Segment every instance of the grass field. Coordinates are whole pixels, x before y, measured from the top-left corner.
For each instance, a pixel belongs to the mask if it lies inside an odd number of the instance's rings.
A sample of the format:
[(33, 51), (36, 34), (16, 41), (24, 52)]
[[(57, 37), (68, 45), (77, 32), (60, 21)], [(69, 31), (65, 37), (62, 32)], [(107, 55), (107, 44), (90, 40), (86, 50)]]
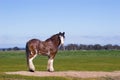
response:
[[(98, 51), (59, 51), (56, 56), (55, 58), (54, 65), (55, 71), (119, 71), (120, 69), (120, 51), (109, 51), (102, 50)], [(0, 80), (13, 80), (17, 78), (19, 80), (94, 80), (92, 79), (83, 79), (73, 78), (55, 77), (30, 77), (15, 75), (8, 75), (4, 74), (4, 72), (15, 71), (25, 71), (27, 70), (26, 63), (26, 57), (24, 51), (8, 51), (2, 52), (1, 50), (0, 55)], [(37, 71), (46, 71), (47, 61), (47, 57), (45, 56), (38, 56), (34, 61), (35, 66)], [(102, 79), (105, 80), (110, 80), (108, 79)], [(96, 80), (98, 79), (93, 79)]]

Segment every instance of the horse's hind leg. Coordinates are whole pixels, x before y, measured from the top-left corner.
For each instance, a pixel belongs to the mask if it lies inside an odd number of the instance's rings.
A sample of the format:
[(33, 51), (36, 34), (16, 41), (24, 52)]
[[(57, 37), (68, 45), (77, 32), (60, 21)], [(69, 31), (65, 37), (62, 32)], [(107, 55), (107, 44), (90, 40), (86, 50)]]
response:
[(33, 63), (33, 59), (37, 56), (37, 54), (34, 50), (33, 53), (31, 50), (31, 53), (29, 53), (28, 65), (29, 69), (30, 72), (34, 72), (35, 71), (35, 67)]

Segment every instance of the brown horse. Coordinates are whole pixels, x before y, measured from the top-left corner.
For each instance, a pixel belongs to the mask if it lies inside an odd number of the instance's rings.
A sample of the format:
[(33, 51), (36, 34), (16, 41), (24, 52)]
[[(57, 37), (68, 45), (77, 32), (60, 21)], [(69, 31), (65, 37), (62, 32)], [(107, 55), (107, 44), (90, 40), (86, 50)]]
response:
[(34, 64), (33, 63), (33, 59), (39, 54), (48, 56), (49, 59), (48, 60), (47, 70), (51, 72), (54, 71), (53, 64), (54, 58), (58, 50), (58, 47), (64, 43), (64, 41), (65, 35), (64, 37), (65, 33), (66, 32), (61, 33), (60, 31), (58, 34), (56, 34), (49, 38), (44, 41), (40, 41), (39, 39), (35, 39), (29, 40), (26, 44), (26, 50), (27, 64), (29, 68), (30, 73), (31, 72), (34, 72), (35, 70)]

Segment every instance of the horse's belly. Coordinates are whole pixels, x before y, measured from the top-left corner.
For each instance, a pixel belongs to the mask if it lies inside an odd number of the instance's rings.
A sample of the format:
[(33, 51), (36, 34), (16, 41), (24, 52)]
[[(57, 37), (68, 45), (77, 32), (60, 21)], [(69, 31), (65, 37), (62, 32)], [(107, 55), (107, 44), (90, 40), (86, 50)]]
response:
[(46, 56), (49, 56), (50, 54), (50, 52), (49, 51), (45, 52), (47, 51), (44, 52), (40, 51), (39, 52), (38, 54)]

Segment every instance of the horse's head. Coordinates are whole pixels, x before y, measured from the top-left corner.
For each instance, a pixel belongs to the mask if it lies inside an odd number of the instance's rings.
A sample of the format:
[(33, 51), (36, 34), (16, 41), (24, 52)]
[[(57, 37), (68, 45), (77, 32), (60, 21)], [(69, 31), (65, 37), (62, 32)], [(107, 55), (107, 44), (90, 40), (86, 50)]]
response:
[(60, 31), (59, 34), (58, 33), (60, 40), (62, 46), (64, 43), (65, 36), (65, 32), (61, 33)]

